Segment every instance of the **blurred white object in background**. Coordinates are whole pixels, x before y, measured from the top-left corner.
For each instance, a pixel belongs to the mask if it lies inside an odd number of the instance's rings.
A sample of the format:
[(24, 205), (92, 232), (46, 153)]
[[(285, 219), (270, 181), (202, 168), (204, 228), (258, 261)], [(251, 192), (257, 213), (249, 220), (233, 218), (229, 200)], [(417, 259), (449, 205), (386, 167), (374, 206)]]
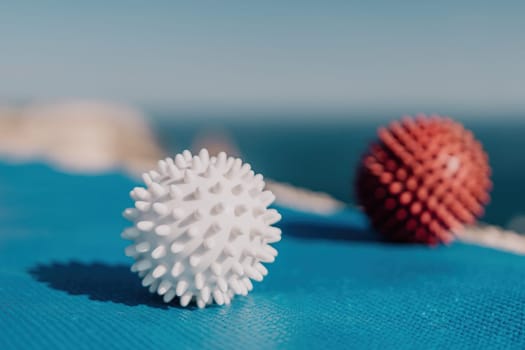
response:
[(509, 221), (507, 225), (507, 229), (518, 232), (523, 233), (521, 234), (525, 233), (525, 215), (516, 215)]
[(294, 208), (294, 209), (324, 215), (328, 215), (333, 214), (345, 208), (346, 204), (325, 193), (310, 190), (293, 186), (289, 184), (268, 180), (266, 182), (266, 187), (274, 193), (278, 204)]
[(95, 102), (82, 101), (65, 103), (33, 105), (22, 107), (0, 108), (0, 157), (14, 161), (44, 160), (65, 171), (90, 173), (122, 168), (133, 173), (137, 173), (155, 164), (156, 160), (165, 155), (140, 112), (124, 106)]
[[(89, 173), (98, 173), (118, 169), (123, 169), (133, 176), (138, 177), (142, 172), (155, 166), (158, 159), (163, 158), (165, 152), (161, 147), (142, 113), (129, 107), (101, 102), (85, 101), (74, 101), (65, 103), (45, 104), (36, 104), (20, 107), (0, 107), (0, 157), (15, 162), (45, 161), (66, 172)], [(278, 203), (302, 210), (323, 214), (329, 214), (343, 208), (344, 204), (323, 193), (319, 193), (268, 180), (267, 187), (276, 193)], [(234, 141), (227, 133), (215, 130), (205, 130), (197, 135), (193, 143), (195, 149), (208, 148), (212, 156), (222, 151), (234, 155), (242, 154)]]
[(521, 255), (525, 255), (525, 236), (511, 230), (506, 230), (498, 226), (481, 223), (477, 223), (477, 224), (465, 227), (460, 231), (455, 233), (457, 238), (461, 241), (472, 244), (488, 247)]
[(197, 133), (193, 140), (192, 145), (192, 149), (197, 150), (205, 148), (208, 150), (210, 155), (215, 156), (219, 154), (220, 152), (224, 152), (231, 156), (239, 157), (241, 153), (238, 146), (233, 139), (228, 134), (225, 130), (219, 130), (215, 129), (209, 130), (206, 129)]

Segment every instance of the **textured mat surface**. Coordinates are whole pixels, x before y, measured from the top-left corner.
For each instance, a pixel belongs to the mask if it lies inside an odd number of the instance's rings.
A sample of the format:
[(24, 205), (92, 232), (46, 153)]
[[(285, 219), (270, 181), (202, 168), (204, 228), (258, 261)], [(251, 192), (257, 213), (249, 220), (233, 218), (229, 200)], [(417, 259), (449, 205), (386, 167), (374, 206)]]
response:
[(128, 193), (134, 183), (122, 175), (76, 176), (61, 174), (41, 165), (19, 166), (0, 165), (0, 349), (26, 349), (157, 348), (407, 348), (525, 348), (525, 257), (462, 244), (436, 248), (384, 244), (368, 231), (365, 220), (359, 213), (350, 209), (331, 217), (313, 216), (283, 208), (283, 240), (276, 246), (280, 253), (275, 263), (269, 266), (269, 276), (247, 297), (237, 297), (230, 307), (213, 307), (202, 310), (180, 308), (176, 304), (167, 306), (142, 288), (137, 277), (128, 270), (131, 261), (122, 254), (126, 243), (118, 236), (126, 224), (119, 214), (129, 204)]

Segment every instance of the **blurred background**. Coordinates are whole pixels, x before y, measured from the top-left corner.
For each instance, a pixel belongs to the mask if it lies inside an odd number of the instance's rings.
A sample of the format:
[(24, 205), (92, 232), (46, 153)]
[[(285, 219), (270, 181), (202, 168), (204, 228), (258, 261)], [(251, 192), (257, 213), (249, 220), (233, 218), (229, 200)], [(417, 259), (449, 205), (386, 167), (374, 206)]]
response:
[(522, 151), (525, 147), (525, 4), (521, 1), (304, 1), (226, 2), (126, 1), (94, 1), (79, 3), (62, 0), (0, 2), (0, 159), (6, 163), (46, 162), (66, 172), (99, 173), (122, 168), (134, 175), (155, 163), (158, 158), (188, 148), (196, 150), (203, 146), (241, 155), (258, 171), (273, 180), (328, 194), (346, 203), (355, 203), (352, 185), (355, 167), (379, 125), (407, 114), (436, 113), (453, 117), (475, 132), (490, 156), (495, 187), (484, 221), (525, 232), (525, 193)]

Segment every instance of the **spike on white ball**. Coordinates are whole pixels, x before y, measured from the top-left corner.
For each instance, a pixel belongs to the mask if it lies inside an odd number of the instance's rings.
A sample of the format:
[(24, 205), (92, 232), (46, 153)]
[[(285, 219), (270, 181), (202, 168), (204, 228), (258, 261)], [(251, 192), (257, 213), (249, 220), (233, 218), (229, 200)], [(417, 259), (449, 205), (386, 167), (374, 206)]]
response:
[(277, 210), (267, 208), (275, 198), (271, 192), (264, 190), (265, 184), (260, 174), (255, 175), (248, 164), (222, 153), (211, 158), (204, 148), (197, 156), (185, 151), (171, 158), (159, 161), (158, 169), (143, 173), (143, 179), (147, 188), (139, 187), (133, 189), (130, 194), (135, 203), (135, 207), (124, 210), (124, 216), (133, 222), (133, 226), (124, 230), (121, 236), (134, 242), (126, 248), (126, 254), (137, 260), (130, 268), (142, 278), (142, 284), (152, 292), (163, 296), (164, 302), (171, 302), (176, 296), (183, 307), (194, 301), (200, 309), (213, 302), (220, 305), (229, 303), (235, 295), (246, 295), (253, 288), (251, 280), (261, 281), (268, 272), (262, 263), (273, 262), (278, 252), (268, 244), (281, 240), (281, 230), (271, 225), (279, 221), (281, 217)]

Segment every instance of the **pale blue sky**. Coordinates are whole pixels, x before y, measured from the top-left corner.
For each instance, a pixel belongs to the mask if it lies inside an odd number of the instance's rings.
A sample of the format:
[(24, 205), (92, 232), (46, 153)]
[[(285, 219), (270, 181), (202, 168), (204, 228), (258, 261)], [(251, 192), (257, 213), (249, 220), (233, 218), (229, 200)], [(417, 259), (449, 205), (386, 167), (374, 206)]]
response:
[(151, 106), (202, 108), (229, 107), (372, 108), (396, 106), (450, 107), (474, 110), (525, 110), (525, 1), (391, 1), (387, 0), (355, 1), (92, 1), (81, 3), (73, 1), (14, 1), (0, 2), (0, 99), (98, 98)]

